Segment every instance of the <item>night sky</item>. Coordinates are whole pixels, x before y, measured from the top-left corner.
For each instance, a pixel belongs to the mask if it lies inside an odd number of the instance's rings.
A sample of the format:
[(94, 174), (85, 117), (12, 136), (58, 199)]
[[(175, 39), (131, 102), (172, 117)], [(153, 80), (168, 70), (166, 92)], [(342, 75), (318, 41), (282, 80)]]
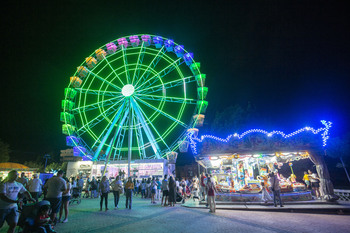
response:
[(248, 101), (252, 102), (262, 114), (274, 124), (272, 128), (268, 128), (258, 122), (252, 122), (250, 126), (265, 128), (269, 130), (278, 129), (290, 132), (305, 126), (321, 127), (320, 120), (331, 120), (334, 124), (330, 136), (341, 136), (349, 131), (349, 85), (346, 85), (350, 72), (350, 32), (349, 8), (333, 1), (324, 2), (298, 1), (215, 1), (205, 4), (205, 1), (94, 1), (97, 5), (84, 1), (3, 1), (1, 17), (1, 40), (2, 65), (0, 131), (0, 138), (9, 144), (18, 160), (29, 160), (46, 152), (65, 150), (65, 136), (61, 134), (61, 125), (59, 118), (64, 89), (69, 83), (69, 77), (73, 75), (78, 65), (92, 52), (100, 46), (114, 39), (129, 35), (146, 33), (164, 36), (184, 45), (187, 50), (194, 53), (194, 59), (201, 62), (201, 72), (207, 74), (207, 86), (209, 87), (207, 116), (210, 120), (216, 113), (233, 104), (246, 105)]

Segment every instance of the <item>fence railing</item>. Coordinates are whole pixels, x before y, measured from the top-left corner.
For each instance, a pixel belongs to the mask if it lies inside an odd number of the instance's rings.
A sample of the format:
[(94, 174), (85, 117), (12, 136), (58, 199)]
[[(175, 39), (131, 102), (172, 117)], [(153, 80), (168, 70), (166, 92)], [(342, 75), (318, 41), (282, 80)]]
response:
[(350, 190), (334, 189), (334, 193), (339, 196), (339, 200), (344, 201), (349, 201), (350, 203)]

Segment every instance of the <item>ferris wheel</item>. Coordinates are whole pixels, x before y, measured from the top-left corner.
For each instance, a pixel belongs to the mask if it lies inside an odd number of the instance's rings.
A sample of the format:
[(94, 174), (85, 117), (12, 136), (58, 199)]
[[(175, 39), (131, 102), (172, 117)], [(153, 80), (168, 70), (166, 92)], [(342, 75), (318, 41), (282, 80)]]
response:
[(203, 124), (204, 116), (208, 103), (205, 99), (208, 89), (205, 85), (206, 75), (200, 72), (200, 63), (194, 61), (192, 53), (188, 53), (182, 45), (178, 45), (172, 40), (159, 36), (145, 34), (123, 37), (115, 40), (100, 47), (87, 57), (70, 79), (69, 85), (64, 91), (65, 98), (62, 102), (62, 110), (60, 118), (63, 123), (62, 131), (66, 136), (67, 145), (73, 147), (74, 156), (82, 156), (84, 160), (121, 160), (131, 156), (134, 159), (157, 159), (162, 158), (180, 148), (188, 146), (186, 139), (186, 133)]

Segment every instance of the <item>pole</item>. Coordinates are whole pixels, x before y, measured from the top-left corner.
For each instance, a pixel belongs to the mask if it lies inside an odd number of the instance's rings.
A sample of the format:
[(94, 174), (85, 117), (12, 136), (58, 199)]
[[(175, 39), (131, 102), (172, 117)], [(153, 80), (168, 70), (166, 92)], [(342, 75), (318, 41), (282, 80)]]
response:
[(350, 182), (350, 178), (347, 170), (343, 161), (342, 157), (340, 157), (340, 160), (344, 169), (347, 176), (349, 182)]
[(131, 163), (132, 149), (131, 151), (132, 147), (132, 131), (131, 127), (132, 123), (132, 116), (131, 103), (131, 99), (129, 99), (129, 109), (130, 107), (129, 114), (129, 123), (128, 130), (129, 128), (128, 135), (128, 177), (130, 177), (131, 171), (130, 172), (131, 168)]

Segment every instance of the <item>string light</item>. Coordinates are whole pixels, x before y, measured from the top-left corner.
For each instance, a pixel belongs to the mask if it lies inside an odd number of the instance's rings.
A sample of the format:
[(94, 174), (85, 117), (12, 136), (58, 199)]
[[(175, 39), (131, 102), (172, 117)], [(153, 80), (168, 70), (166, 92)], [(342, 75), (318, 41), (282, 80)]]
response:
[(329, 130), (332, 126), (332, 122), (323, 120), (321, 120), (321, 122), (324, 126), (324, 127), (316, 129), (315, 129), (311, 127), (305, 127), (291, 133), (287, 134), (283, 133), (285, 132), (275, 130), (271, 132), (265, 131), (267, 130), (257, 129), (253, 129), (246, 131), (241, 134), (236, 133), (228, 135), (225, 139), (212, 135), (203, 135), (199, 138), (193, 134), (195, 133), (193, 132), (188, 132), (187, 135), (188, 141), (189, 139), (191, 149), (193, 154), (197, 154), (197, 143), (201, 143), (206, 139), (212, 139), (221, 142), (228, 143), (231, 138), (241, 139), (245, 136), (252, 133), (260, 133), (264, 134), (269, 137), (271, 137), (276, 134), (276, 135), (280, 135), (284, 138), (289, 138), (299, 134), (306, 131), (311, 132), (316, 135), (322, 132), (321, 136), (322, 136), (323, 147), (327, 146), (327, 141), (329, 138)]

